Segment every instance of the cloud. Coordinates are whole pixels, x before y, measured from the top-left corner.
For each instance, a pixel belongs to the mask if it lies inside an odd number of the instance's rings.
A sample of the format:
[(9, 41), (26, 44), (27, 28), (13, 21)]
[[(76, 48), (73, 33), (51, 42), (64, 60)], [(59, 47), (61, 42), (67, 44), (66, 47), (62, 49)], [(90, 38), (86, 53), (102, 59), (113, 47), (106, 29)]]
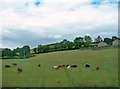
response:
[[(17, 46), (21, 46), (25, 44), (29, 44), (32, 47), (36, 46), (39, 44), (44, 44), (59, 41), (66, 38), (67, 39), (72, 40), (77, 36), (84, 36), (85, 34), (89, 34), (93, 37), (97, 36), (98, 35), (102, 35), (102, 37), (117, 35), (118, 25), (118, 8), (116, 2), (119, 0), (114, 1), (114, 2), (110, 0), (23, 0), (25, 1), (17, 0), (16, 2), (13, 0), (1, 0), (2, 6), (0, 6), (1, 13), (0, 14), (0, 19), (2, 22), (2, 26), (1, 30), (3, 34), (3, 46), (5, 47), (9, 47), (13, 48)], [(97, 8), (93, 5), (98, 5)]]
[(62, 35), (54, 35), (50, 34), (49, 36), (48, 34), (48, 38), (50, 38), (57, 39), (62, 37)]

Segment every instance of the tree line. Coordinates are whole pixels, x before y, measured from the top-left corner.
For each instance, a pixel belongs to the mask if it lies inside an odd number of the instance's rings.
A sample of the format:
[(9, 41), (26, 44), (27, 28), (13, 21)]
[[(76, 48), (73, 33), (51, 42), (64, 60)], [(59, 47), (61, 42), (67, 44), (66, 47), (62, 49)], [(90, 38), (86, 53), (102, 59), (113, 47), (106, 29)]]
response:
[(2, 59), (21, 59), (28, 58), (34, 56), (34, 55), (30, 53), (30, 49), (29, 45), (26, 45), (20, 48), (18, 47), (12, 50), (8, 48), (2, 49)]
[(93, 41), (92, 38), (88, 35), (83, 36), (85, 37), (77, 37), (72, 41), (68, 41), (70, 40), (65, 39), (60, 42), (50, 44), (42, 45), (38, 45), (38, 47), (32, 49), (31, 50), (29, 45), (26, 45), (20, 48), (18, 47), (12, 50), (8, 48), (6, 48), (2, 49), (2, 59), (23, 59), (35, 56), (35, 54), (36, 54), (51, 52), (57, 51), (70, 50), (84, 48), (92, 47), (96, 47), (99, 42), (103, 41), (107, 43), (108, 45), (112, 45), (112, 42), (117, 39), (120, 39), (120, 38), (116, 37), (117, 36), (112, 36), (112, 38), (106, 38), (102, 39), (101, 36), (97, 36)]

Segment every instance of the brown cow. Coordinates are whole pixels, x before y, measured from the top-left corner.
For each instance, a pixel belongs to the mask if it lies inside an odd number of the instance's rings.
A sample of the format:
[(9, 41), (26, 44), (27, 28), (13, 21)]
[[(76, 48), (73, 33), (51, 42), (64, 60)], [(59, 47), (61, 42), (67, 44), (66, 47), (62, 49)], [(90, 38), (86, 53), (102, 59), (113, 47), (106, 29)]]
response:
[(96, 70), (99, 70), (100, 68), (100, 66), (96, 66)]
[(19, 68), (17, 69), (18, 73), (19, 73), (23, 71), (22, 68)]
[(10, 68), (12, 66), (8, 65), (5, 65), (6, 68)]
[(64, 65), (61, 66), (63, 67), (68, 67), (69, 65), (68, 64), (64, 64)]

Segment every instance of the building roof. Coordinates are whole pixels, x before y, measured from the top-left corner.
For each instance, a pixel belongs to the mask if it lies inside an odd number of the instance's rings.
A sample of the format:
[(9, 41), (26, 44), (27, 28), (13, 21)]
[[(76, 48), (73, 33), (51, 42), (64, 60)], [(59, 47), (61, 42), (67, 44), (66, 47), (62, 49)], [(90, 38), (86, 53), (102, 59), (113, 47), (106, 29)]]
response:
[(103, 42), (99, 42), (98, 45), (98, 47), (104, 47), (108, 45), (107, 43)]
[(113, 41), (112, 44), (113, 45), (115, 46), (120, 45), (120, 40), (118, 39), (117, 39)]

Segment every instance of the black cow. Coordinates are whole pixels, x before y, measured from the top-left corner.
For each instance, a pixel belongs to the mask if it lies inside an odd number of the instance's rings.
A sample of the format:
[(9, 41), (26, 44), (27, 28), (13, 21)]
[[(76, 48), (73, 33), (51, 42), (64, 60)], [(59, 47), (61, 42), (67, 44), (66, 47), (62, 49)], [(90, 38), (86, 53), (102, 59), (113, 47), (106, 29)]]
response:
[(71, 65), (66, 64), (66, 68), (67, 67)]
[(76, 65), (71, 65), (71, 67), (75, 67), (74, 68), (78, 66)]
[(41, 67), (40, 63), (38, 66), (39, 67)]
[(22, 72), (22, 68), (19, 68), (17, 69), (18, 73)]
[(86, 68), (90, 68), (90, 65), (88, 64), (85, 65)]
[(8, 65), (5, 65), (6, 68), (10, 68), (12, 66)]

